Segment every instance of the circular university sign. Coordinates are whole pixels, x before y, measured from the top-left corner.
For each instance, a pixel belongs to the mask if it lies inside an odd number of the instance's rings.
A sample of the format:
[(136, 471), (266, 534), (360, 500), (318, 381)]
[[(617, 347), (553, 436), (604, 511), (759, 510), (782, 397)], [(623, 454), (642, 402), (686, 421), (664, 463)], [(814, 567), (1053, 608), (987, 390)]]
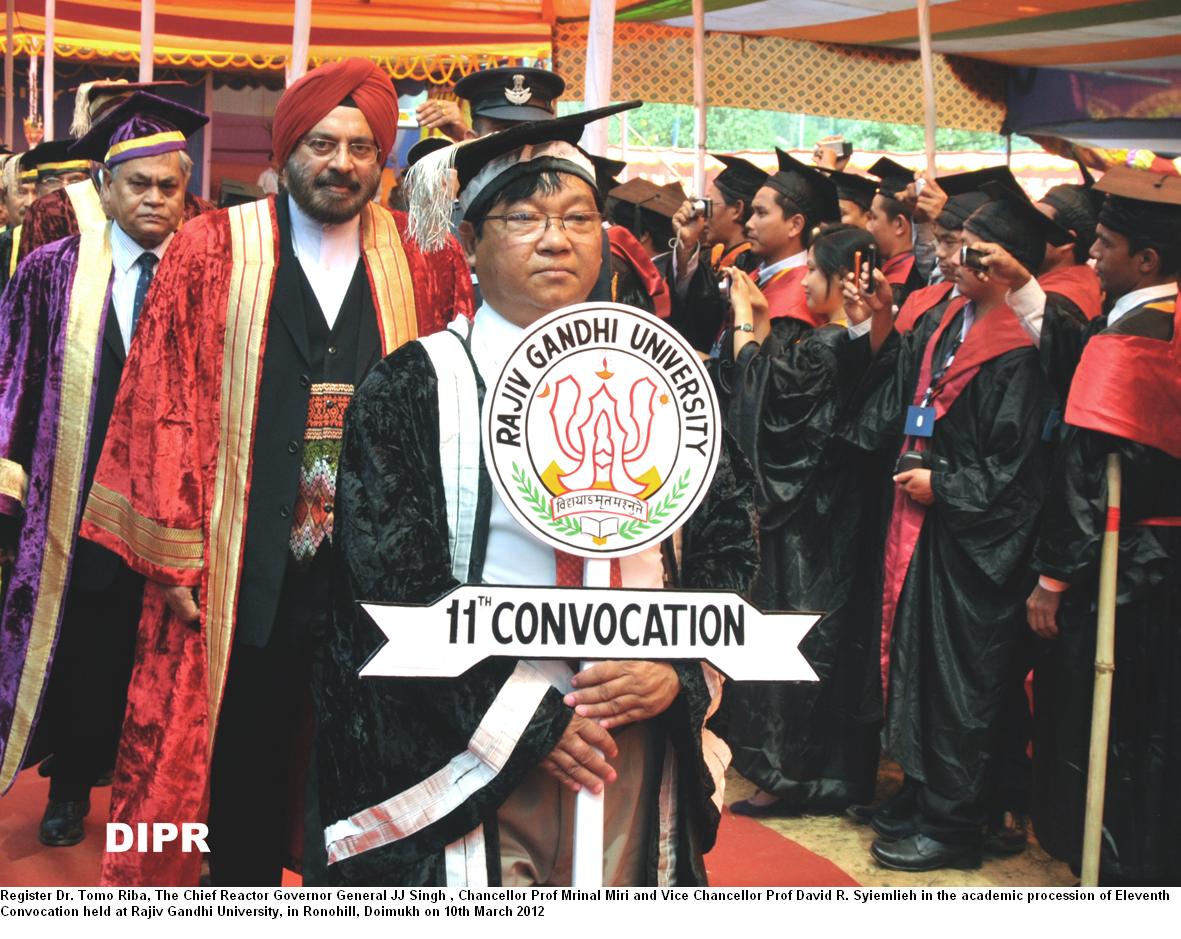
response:
[(705, 496), (717, 466), (721, 433), (719, 408), (713, 386), (696, 352), (670, 326), (640, 309), (613, 303), (583, 303), (556, 310), (529, 328), (484, 398), (483, 443), (486, 463), (497, 492), (518, 522), (548, 545), (582, 557), (609, 558), (631, 555), (671, 534), (684, 524)]

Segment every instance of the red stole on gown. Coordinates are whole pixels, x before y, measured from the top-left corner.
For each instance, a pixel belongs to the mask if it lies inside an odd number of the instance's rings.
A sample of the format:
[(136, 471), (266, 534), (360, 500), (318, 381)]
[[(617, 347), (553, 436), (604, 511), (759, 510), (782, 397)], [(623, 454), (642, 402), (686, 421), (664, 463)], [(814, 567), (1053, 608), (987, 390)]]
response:
[[(178, 232), (152, 283), (125, 370), (80, 533), (119, 554), (148, 580), (112, 796), (111, 821), (198, 822), (207, 818), (210, 759), (229, 661), (244, 546), (259, 388), (280, 240), (273, 198), (201, 216)], [(383, 355), (421, 334), (437, 330), (455, 313), (471, 315), (470, 279), (457, 244), (427, 255), (402, 240), (405, 218), (368, 202), (361, 215), (361, 254), (369, 280)], [(102, 881), (112, 885), (197, 884), (201, 854), (183, 854), (175, 844), (160, 854), (130, 851), (105, 855)], [(165, 604), (162, 584), (199, 587), (200, 620), (195, 625), (181, 623)]]
[(813, 313), (808, 309), (802, 284), (807, 274), (806, 264), (800, 266), (780, 271), (773, 275), (769, 281), (759, 287), (768, 301), (770, 319), (788, 317), (800, 320), (815, 328), (828, 322), (827, 316)]
[(654, 313), (658, 318), (668, 319), (671, 309), (671, 296), (664, 278), (634, 235), (624, 227), (613, 225), (606, 230), (611, 253), (631, 266), (654, 304)]
[[(1010, 307), (1002, 305), (977, 318), (955, 355), (951, 365), (936, 387), (931, 403), (935, 410), (936, 420), (941, 419), (985, 363), (1016, 349), (1033, 345)], [(888, 690), (890, 643), (898, 603), (926, 516), (926, 507), (915, 501), (900, 487), (896, 485), (885, 547), (880, 654), (883, 694)], [(938, 327), (926, 344), (911, 403), (919, 406), (931, 383), (931, 377), (935, 369), (933, 358), (942, 336), (968, 301), (962, 296), (950, 302)], [(925, 451), (931, 438), (906, 437), (899, 454), (909, 449)]]
[(883, 262), (881, 271), (891, 286), (904, 286), (909, 278), (915, 262), (915, 256), (913, 250), (908, 250), (892, 257)]
[(1131, 440), (1160, 450), (1181, 460), (1181, 312), (1174, 298), (1146, 304), (1148, 308), (1174, 317), (1172, 342), (1106, 331), (1093, 336), (1086, 345), (1073, 379), (1065, 411), (1065, 423)]
[(1081, 311), (1088, 321), (1093, 320), (1101, 315), (1103, 296), (1099, 280), (1093, 268), (1086, 264), (1080, 264), (1057, 270), (1036, 278), (1038, 283), (1046, 293), (1057, 293), (1069, 300)]
[(919, 319), (945, 299), (954, 289), (954, 282), (945, 281), (921, 288), (910, 294), (905, 301), (895, 320), (895, 328), (900, 332), (910, 331), (914, 329)]

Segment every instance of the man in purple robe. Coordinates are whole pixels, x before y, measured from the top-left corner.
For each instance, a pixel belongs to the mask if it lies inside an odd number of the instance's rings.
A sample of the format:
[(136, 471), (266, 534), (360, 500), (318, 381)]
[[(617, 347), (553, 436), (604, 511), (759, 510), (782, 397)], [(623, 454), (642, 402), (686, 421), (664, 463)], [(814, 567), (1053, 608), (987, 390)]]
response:
[(6, 593), (0, 620), (0, 793), (8, 789), (20, 768), (46, 753), (53, 753), (49, 802), (40, 826), (40, 841), (49, 846), (70, 846), (82, 840), (91, 787), (112, 765), (122, 722), (144, 582), (114, 554), (77, 536), (81, 513), (102, 447), (124, 363), (154, 271), (181, 222), (189, 164), (182, 160), (186, 137), (208, 121), (206, 115), (140, 91), (115, 108), (74, 145), (70, 155), (103, 162), (102, 195), (112, 221), (37, 249), (22, 263), (0, 302), (0, 555), (5, 562)]

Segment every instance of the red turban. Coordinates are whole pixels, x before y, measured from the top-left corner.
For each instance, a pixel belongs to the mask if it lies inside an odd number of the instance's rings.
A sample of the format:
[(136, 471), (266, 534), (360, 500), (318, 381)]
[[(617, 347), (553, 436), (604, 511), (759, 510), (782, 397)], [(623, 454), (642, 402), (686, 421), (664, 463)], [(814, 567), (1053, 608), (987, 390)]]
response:
[(399, 112), (397, 99), (389, 75), (368, 59), (350, 58), (345, 60), (326, 64), (312, 70), (286, 89), (275, 109), (272, 136), (272, 150), (277, 161), (281, 164), (285, 162), (301, 138), (346, 98), (351, 98), (366, 118), (380, 152), (380, 159), (383, 163), (394, 143)]

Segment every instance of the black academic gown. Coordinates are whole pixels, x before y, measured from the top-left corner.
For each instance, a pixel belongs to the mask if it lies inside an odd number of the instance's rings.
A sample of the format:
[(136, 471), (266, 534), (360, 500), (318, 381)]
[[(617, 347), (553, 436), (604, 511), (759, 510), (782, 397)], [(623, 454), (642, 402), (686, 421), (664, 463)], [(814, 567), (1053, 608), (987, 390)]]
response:
[[(709, 353), (731, 317), (730, 303), (719, 293), (719, 273), (710, 262), (710, 253), (703, 249), (699, 256), (699, 262), (683, 291), (677, 289), (675, 273), (675, 251), (669, 253), (662, 271), (671, 291), (671, 310), (668, 322), (699, 352)], [(738, 254), (734, 265), (749, 273), (757, 269), (761, 260), (746, 249)]]
[[(1076, 865), (1080, 864), (1093, 685), (1099, 560), (1105, 524), (1107, 453), (1119, 453), (1122, 466), (1122, 520), (1118, 566), (1115, 664), (1100, 869), (1105, 878), (1173, 884), (1181, 882), (1181, 578), (1181, 528), (1136, 525), (1141, 518), (1181, 516), (1181, 461), (1140, 443), (1068, 426), (1057, 447), (1054, 478), (1034, 559), (1036, 570), (1072, 585), (1063, 597), (1058, 616), (1059, 637), (1038, 644), (1035, 672), (1034, 825), (1040, 844), (1053, 856)], [(1171, 338), (1172, 320), (1152, 311), (1131, 311), (1114, 326), (1117, 331), (1163, 339)]]
[[(326, 827), (398, 796), (417, 807), (396, 822), (399, 837), (328, 866), (329, 883), (418, 886), (446, 884), (444, 848), (483, 826), (489, 885), (501, 882), (496, 829), (497, 810), (530, 770), (551, 751), (573, 714), (555, 688), (548, 688), (517, 737), (498, 741), (510, 754), (496, 775), (439, 818), (423, 814), (417, 796), (425, 779), (455, 764), (500, 691), (512, 681), (517, 660), (489, 658), (457, 679), (358, 679), (357, 670), (386, 640), (355, 604), (360, 601), (429, 603), (455, 586), (449, 551), (446, 499), (439, 459), (437, 377), (422, 344), (409, 343), (378, 364), (358, 390), (347, 414), (337, 494), (335, 528), (339, 554), (335, 627), (319, 658), (314, 684), (319, 728), (317, 743), (321, 814)], [(702, 854), (712, 847), (720, 815), (710, 798), (714, 787), (702, 757), (701, 732), (710, 698), (699, 662), (675, 663), (682, 689), (672, 707), (653, 721), (677, 760), (675, 884), (705, 883)], [(740, 455), (723, 457), (711, 491), (684, 531), (682, 575), (685, 585), (745, 591), (755, 568), (750, 473)], [(483, 472), (469, 580), (480, 580), (491, 488)], [(657, 850), (653, 831), (646, 866), (649, 881), (655, 883)]]
[[(992, 785), (1003, 708), (1018, 646), (1026, 626), (1024, 602), (1030, 586), (1029, 563), (1048, 469), (1040, 436), (1053, 398), (1033, 348), (1023, 346), (985, 362), (936, 425), (929, 449), (950, 462), (950, 471), (932, 474), (935, 504), (929, 508), (899, 597), (890, 650), (886, 748), (908, 775), (924, 785), (932, 809), (951, 821), (975, 818)], [(939, 323), (925, 316), (911, 333), (892, 335), (875, 359), (864, 386), (873, 390), (842, 433), (854, 445), (895, 458), (899, 452), (907, 407), (913, 399), (924, 349)], [(962, 313), (956, 313), (935, 353), (935, 362), (946, 358), (949, 341), (959, 333)], [(887, 469), (885, 486), (892, 489)]]
[(876, 527), (874, 512), (880, 487), (868, 476), (874, 457), (833, 437), (868, 354), (863, 344), (850, 343), (845, 328), (833, 325), (810, 330), (797, 342), (781, 343), (774, 332), (762, 346), (748, 344), (730, 366), (720, 371), (728, 424), (756, 469), (761, 561), (750, 599), (762, 610), (823, 611), (826, 615), (804, 638), (801, 649), (820, 679), (814, 683), (735, 683), (726, 688), (718, 727), (733, 750), (733, 766), (764, 791), (779, 797), (787, 809), (832, 809), (872, 798), (877, 767), (880, 696), (876, 673), (876, 631), (870, 592), (856, 588), (872, 562), (866, 530)]

